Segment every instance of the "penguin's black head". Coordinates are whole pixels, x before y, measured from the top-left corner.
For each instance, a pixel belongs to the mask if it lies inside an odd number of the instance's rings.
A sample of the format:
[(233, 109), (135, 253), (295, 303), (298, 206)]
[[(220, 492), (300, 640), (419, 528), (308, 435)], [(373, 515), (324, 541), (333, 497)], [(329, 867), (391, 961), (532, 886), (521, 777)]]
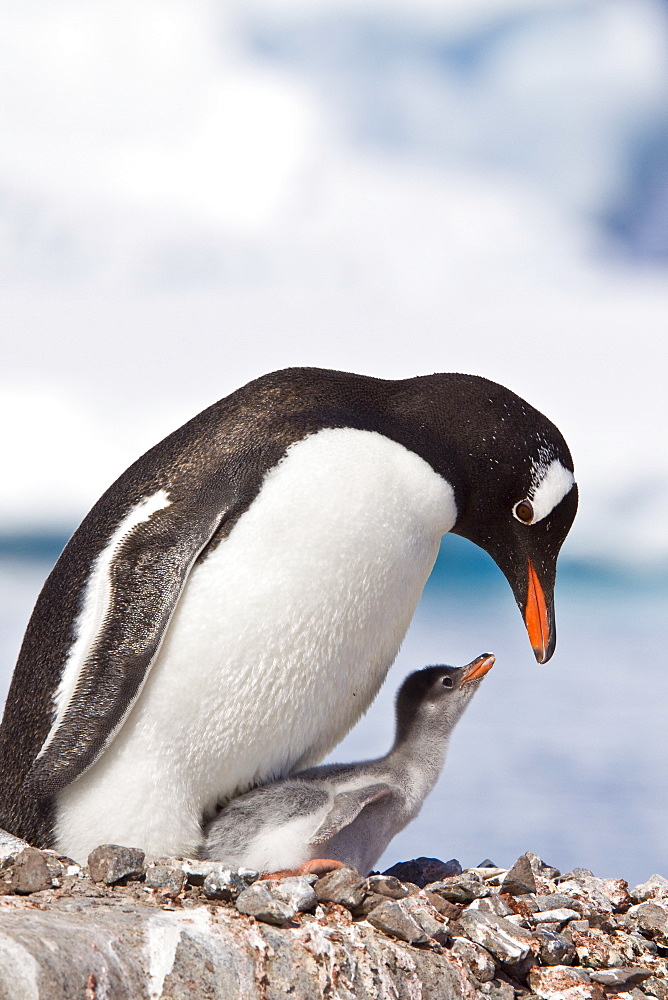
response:
[(430, 398), (431, 414), (417, 413), (424, 429), (422, 454), (454, 488), (458, 519), (452, 531), (476, 543), (490, 554), (508, 579), (524, 620), (537, 661), (544, 663), (552, 656), (556, 642), (553, 596), (557, 556), (575, 516), (578, 498), (571, 455), (561, 433), (546, 417), (508, 389), (486, 379), (468, 375), (434, 375), (411, 380), (414, 400)]
[(448, 732), (455, 725), (477, 690), (483, 678), (496, 662), (492, 653), (483, 653), (464, 667), (455, 667), (442, 665), (428, 667), (410, 674), (401, 685), (396, 699), (397, 733), (399, 741), (405, 737), (416, 721), (428, 724), (434, 724)]

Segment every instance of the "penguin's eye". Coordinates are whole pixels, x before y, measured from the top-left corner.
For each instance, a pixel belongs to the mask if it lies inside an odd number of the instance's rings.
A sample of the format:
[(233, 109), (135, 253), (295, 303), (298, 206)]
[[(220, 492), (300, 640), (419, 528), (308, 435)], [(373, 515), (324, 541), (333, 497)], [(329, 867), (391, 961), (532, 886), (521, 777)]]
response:
[(442, 682), (443, 686), (449, 688), (453, 687), (454, 682), (451, 676), (445, 676), (442, 680)]
[(517, 519), (526, 524), (530, 524), (533, 520), (534, 516), (534, 510), (531, 502), (527, 499), (526, 499), (519, 502), (514, 509), (514, 514)]

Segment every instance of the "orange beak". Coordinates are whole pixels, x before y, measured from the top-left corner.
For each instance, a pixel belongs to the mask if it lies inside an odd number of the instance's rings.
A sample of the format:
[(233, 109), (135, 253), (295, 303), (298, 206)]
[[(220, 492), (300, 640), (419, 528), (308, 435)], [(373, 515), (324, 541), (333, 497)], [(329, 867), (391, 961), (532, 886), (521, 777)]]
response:
[(550, 630), (548, 614), (544, 593), (537, 574), (530, 559), (528, 559), (528, 584), (525, 611), (525, 624), (534, 653), (538, 662), (542, 663), (546, 662), (550, 636)]
[(495, 662), (495, 656), (490, 653), (486, 653), (480, 655), (468, 665), (469, 669), (462, 679), (461, 684), (467, 683), (469, 681), (483, 677), (493, 666)]

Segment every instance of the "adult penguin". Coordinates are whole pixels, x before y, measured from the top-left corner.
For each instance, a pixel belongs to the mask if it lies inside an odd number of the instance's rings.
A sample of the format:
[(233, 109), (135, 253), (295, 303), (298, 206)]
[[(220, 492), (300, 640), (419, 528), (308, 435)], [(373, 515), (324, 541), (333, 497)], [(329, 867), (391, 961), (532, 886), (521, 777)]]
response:
[(40, 846), (52, 846), (81, 861), (99, 843), (114, 842), (140, 847), (150, 855), (192, 855), (201, 841), (201, 825), (223, 801), (244, 789), (316, 764), (343, 737), (372, 701), (399, 649), (445, 532), (454, 531), (480, 545), (493, 557), (510, 583), (539, 663), (550, 659), (556, 642), (552, 595), (557, 555), (576, 513), (577, 497), (570, 452), (555, 425), (507, 388), (476, 376), (444, 373), (393, 381), (327, 370), (294, 368), (262, 376), (202, 412), (138, 459), (99, 500), (70, 540), (45, 584), (29, 623), (10, 688), (0, 735), (0, 825)]

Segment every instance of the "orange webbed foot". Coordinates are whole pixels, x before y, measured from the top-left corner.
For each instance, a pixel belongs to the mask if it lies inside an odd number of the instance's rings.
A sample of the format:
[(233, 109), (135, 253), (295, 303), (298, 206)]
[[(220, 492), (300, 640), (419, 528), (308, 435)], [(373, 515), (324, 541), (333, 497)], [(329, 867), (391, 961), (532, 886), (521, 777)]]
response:
[(321, 875), (346, 866), (338, 860), (329, 859), (312, 859), (301, 866), (297, 868), (262, 874), (260, 879), (272, 879), (309, 874)]

